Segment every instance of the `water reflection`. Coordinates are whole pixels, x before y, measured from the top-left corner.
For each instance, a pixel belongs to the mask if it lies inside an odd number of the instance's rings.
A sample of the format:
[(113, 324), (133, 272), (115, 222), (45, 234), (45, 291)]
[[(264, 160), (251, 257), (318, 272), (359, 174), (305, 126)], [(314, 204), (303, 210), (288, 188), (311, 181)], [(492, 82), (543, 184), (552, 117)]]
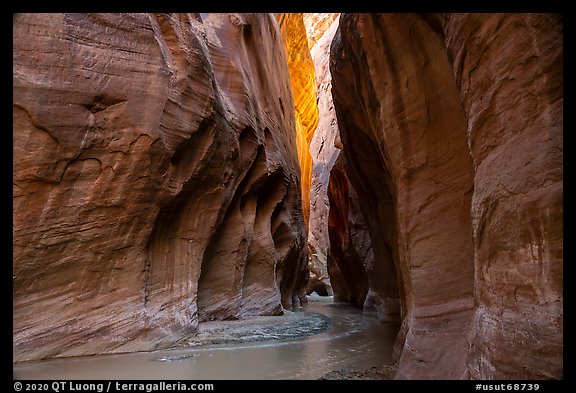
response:
[(20, 379), (198, 379), (207, 380), (230, 379), (317, 379), (329, 371), (345, 368), (359, 370), (392, 363), (391, 354), (394, 341), (399, 325), (388, 322), (384, 323), (353, 308), (333, 304), (330, 298), (310, 297), (307, 311), (321, 313), (331, 318), (330, 328), (324, 333), (295, 339), (212, 345), (194, 348), (118, 355), (109, 355), (30, 362), (14, 365), (14, 375)]

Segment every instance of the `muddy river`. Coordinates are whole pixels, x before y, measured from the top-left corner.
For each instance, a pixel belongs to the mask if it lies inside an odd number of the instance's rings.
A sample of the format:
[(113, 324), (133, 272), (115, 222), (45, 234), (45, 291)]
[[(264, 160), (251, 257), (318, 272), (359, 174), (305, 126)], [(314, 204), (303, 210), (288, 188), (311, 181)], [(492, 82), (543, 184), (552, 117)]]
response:
[(260, 318), (253, 322), (237, 321), (230, 323), (209, 323), (201, 331), (196, 342), (191, 343), (192, 347), (149, 352), (56, 359), (13, 364), (14, 377), (20, 379), (185, 379), (209, 380), (232, 379), (317, 379), (332, 371), (344, 369), (361, 371), (375, 366), (391, 364), (392, 345), (400, 325), (390, 322), (381, 322), (372, 316), (364, 315), (357, 309), (332, 303), (332, 298), (311, 296), (305, 312), (294, 312), (282, 317)]

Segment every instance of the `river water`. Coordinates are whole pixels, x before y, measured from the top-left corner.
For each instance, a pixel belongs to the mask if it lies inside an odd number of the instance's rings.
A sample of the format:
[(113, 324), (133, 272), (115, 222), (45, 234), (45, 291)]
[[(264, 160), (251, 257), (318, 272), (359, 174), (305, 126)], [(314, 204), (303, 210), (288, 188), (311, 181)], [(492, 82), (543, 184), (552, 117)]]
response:
[(53, 359), (33, 362), (16, 363), (13, 367), (14, 378), (22, 379), (181, 379), (213, 380), (230, 379), (318, 379), (330, 371), (341, 370), (360, 371), (376, 366), (388, 365), (392, 363), (391, 357), (394, 340), (399, 328), (397, 323), (380, 321), (372, 316), (362, 314), (359, 310), (346, 306), (332, 303), (332, 298), (311, 296), (305, 313), (296, 315), (300, 320), (295, 328), (301, 330), (309, 324), (310, 330), (316, 334), (295, 338), (289, 334), (283, 338), (282, 331), (289, 333), (290, 327), (272, 330), (264, 328), (252, 330), (251, 341), (245, 342), (242, 338), (223, 344), (211, 344), (188, 348), (124, 354)]

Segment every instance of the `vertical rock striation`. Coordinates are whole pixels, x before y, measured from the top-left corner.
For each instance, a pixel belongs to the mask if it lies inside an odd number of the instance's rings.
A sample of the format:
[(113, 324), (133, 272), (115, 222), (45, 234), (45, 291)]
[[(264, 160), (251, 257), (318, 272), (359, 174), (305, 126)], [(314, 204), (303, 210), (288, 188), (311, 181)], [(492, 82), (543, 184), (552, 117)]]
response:
[(334, 300), (348, 303), (354, 306), (362, 308), (367, 297), (369, 286), (369, 275), (366, 267), (374, 264), (374, 258), (370, 240), (370, 235), (359, 207), (359, 199), (348, 179), (345, 169), (345, 157), (341, 153), (331, 169), (327, 193), (330, 205), (328, 221), (329, 247), (327, 266), (334, 293)]
[(374, 262), (389, 280), (382, 288), (382, 298), (390, 298), (396, 275), (403, 321), (397, 344), (399, 367), (397, 378), (562, 378), (562, 20), (555, 15), (391, 15), (347, 14), (340, 17), (340, 26), (331, 47), (331, 70), (333, 78), (333, 96), (346, 163), (346, 173), (365, 215), (374, 253)]
[(443, 26), (448, 52), (453, 62), (453, 72), (467, 120), (467, 136), (475, 173), (471, 212), (475, 253), (475, 296), (477, 307), (473, 325), (468, 367), (471, 377), (481, 379), (502, 379), (563, 378), (563, 327), (563, 170), (563, 38), (562, 17), (558, 15), (520, 14), (497, 14), (493, 15), (455, 14), (446, 17)]
[(339, 142), (338, 126), (333, 106), (331, 89), (332, 85), (329, 63), (330, 44), (338, 27), (338, 14), (304, 14), (304, 20), (306, 27), (311, 56), (314, 63), (316, 79), (316, 98), (319, 116), (316, 130), (310, 144), (310, 152), (312, 160), (312, 177), (310, 191), (310, 212), (308, 238), (308, 247), (309, 269), (311, 273), (311, 278), (308, 285), (308, 292), (313, 291), (319, 284), (328, 294), (332, 294), (331, 282), (334, 278), (328, 275), (328, 262), (330, 245), (328, 231), (328, 216), (329, 211), (328, 188), (330, 172), (341, 150), (336, 146)]
[(317, 98), (320, 116), (318, 125), (310, 147), (314, 163), (311, 193), (310, 229), (308, 234), (310, 279), (309, 292), (315, 280), (320, 280), (325, 286), (329, 285), (324, 278), (329, 274), (336, 300), (348, 302), (362, 308), (366, 311), (376, 311), (380, 319), (395, 319), (399, 309), (395, 278), (385, 269), (381, 269), (381, 264), (375, 263), (370, 236), (354, 187), (348, 180), (345, 169), (346, 161), (341, 152), (341, 144), (337, 121), (332, 98), (332, 79), (329, 67), (329, 57), (330, 45), (338, 26), (338, 14), (306, 14), (305, 18), (311, 49), (311, 54), (315, 64), (317, 79)]
[(302, 300), (308, 275), (292, 95), (286, 60), (277, 23), (270, 14), (21, 14), (14, 17), (13, 36), (14, 235), (13, 286), (14, 360), (151, 349), (170, 345), (195, 332), (199, 320), (240, 318), (245, 316), (278, 314)]
[(310, 213), (310, 191), (312, 171), (312, 159), (309, 148), (315, 130), (318, 124), (318, 108), (316, 100), (316, 83), (313, 63), (308, 46), (306, 30), (303, 19), (303, 14), (299, 13), (276, 14), (281, 31), (286, 53), (294, 102), (294, 109), (296, 121), (296, 139), (298, 155), (301, 171), (301, 178), (302, 208), (307, 230)]
[(399, 339), (403, 349), (399, 365), (399, 376), (409, 378), (443, 377), (458, 378), (464, 373), (465, 339), (472, 313), (473, 266), (470, 209), (472, 166), (466, 145), (465, 120), (441, 35), (421, 17), (404, 15), (361, 15), (341, 15), (340, 30), (332, 44), (331, 63), (334, 99), (349, 178), (358, 194), (371, 236), (375, 263), (383, 280), (379, 297), (384, 307), (390, 307), (390, 313), (394, 312), (394, 297), (398, 292), (397, 283), (402, 284), (402, 316), (404, 321)]

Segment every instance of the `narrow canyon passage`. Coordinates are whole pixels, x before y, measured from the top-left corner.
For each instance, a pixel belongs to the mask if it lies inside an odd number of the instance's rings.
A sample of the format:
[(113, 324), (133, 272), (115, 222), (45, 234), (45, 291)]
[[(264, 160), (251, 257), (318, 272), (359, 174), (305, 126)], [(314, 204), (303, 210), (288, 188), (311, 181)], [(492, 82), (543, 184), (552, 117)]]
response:
[(376, 370), (371, 378), (420, 379), (563, 379), (563, 68), (562, 15), (547, 14), (182, 14), (15, 14), (13, 26), (13, 360), (16, 378), (316, 379), (328, 376), (357, 377), (366, 370)]

